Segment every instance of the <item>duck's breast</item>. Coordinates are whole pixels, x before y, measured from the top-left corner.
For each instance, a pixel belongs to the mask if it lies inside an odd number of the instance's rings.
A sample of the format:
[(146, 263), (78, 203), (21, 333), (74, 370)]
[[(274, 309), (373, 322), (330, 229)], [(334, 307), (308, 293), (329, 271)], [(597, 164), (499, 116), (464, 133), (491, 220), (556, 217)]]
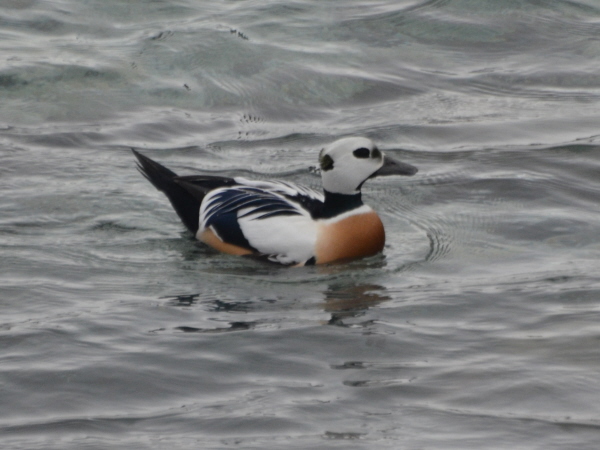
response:
[(371, 208), (364, 206), (349, 214), (345, 214), (337, 218), (320, 221), (315, 249), (317, 265), (340, 260), (349, 260), (374, 255), (383, 249), (385, 242), (385, 231), (380, 218)]

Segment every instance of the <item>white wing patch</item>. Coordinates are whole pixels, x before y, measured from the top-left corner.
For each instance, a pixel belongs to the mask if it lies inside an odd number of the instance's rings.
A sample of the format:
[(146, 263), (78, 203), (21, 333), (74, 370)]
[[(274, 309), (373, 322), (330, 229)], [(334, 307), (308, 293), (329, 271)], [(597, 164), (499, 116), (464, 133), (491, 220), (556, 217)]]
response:
[(281, 216), (276, 216), (264, 219), (253, 219), (253, 215), (246, 210), (240, 210), (238, 222), (244, 235), (251, 245), (261, 253), (265, 255), (272, 261), (287, 265), (305, 262), (314, 256), (317, 237), (317, 225), (309, 215)]

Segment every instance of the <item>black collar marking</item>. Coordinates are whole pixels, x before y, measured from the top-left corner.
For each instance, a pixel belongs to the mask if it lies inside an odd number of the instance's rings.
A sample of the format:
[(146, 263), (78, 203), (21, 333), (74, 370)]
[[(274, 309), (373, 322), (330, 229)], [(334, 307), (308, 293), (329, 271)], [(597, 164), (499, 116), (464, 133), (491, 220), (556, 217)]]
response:
[(363, 205), (360, 192), (352, 195), (333, 193), (324, 190), (325, 200), (321, 211), (317, 218), (331, 218), (343, 213), (353, 210)]

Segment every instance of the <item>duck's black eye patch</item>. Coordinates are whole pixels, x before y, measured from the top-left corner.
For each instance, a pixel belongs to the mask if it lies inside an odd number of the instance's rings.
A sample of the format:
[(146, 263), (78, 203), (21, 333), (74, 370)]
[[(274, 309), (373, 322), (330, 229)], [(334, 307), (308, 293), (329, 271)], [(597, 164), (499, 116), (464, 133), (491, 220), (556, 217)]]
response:
[(333, 169), (334, 165), (334, 162), (330, 155), (323, 155), (320, 159), (320, 166), (322, 171), (327, 171)]
[(356, 149), (353, 153), (356, 158), (369, 158), (370, 154), (370, 153), (369, 149), (363, 147), (363, 148)]

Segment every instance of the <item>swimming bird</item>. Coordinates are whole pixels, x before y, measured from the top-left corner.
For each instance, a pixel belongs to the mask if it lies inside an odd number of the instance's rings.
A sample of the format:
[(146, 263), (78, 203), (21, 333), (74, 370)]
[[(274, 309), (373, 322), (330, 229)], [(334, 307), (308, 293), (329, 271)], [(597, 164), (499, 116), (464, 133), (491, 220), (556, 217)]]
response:
[(138, 169), (156, 188), (164, 193), (185, 225), (197, 239), (222, 252), (235, 255), (251, 255), (284, 265), (301, 266), (356, 259), (376, 254), (384, 249), (385, 231), (380, 218), (372, 208), (362, 202), (361, 189), (365, 181), (376, 176), (399, 175), (415, 175), (417, 167), (392, 159), (379, 150), (370, 139), (362, 137), (348, 137), (337, 140), (320, 151), (319, 160), (323, 189), (323, 193), (282, 181), (263, 181), (237, 177), (232, 178), (200, 175), (180, 176), (160, 164), (132, 149), (138, 161)]

